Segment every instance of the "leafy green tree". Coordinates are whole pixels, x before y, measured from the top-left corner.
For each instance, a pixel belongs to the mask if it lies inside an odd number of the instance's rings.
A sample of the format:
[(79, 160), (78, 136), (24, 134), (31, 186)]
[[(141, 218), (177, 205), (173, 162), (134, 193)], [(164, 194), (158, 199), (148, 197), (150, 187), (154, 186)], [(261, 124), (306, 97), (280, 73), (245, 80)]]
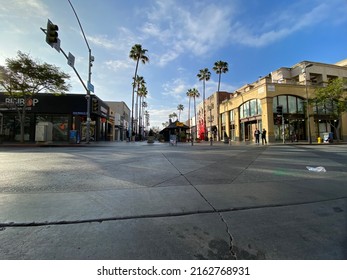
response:
[(141, 61), (144, 64), (149, 61), (148, 55), (147, 57), (146, 55), (147, 49), (143, 49), (141, 44), (135, 44), (130, 51), (129, 56), (132, 60), (136, 61), (135, 73), (133, 79), (134, 79), (132, 93), (132, 109), (131, 114), (132, 114), (131, 118), (130, 133), (130, 138), (132, 135), (133, 127), (134, 113), (133, 115), (134, 109), (134, 97), (135, 89), (136, 85), (135, 80), (137, 76), (139, 62)]
[[(335, 78), (337, 79), (330, 80), (326, 87), (320, 87), (315, 89), (315, 93), (313, 101), (319, 110), (325, 109), (323, 110), (330, 115), (330, 119), (328, 121), (330, 125), (334, 128), (334, 132), (336, 136), (338, 141), (340, 140), (340, 129), (342, 121), (342, 114), (347, 111), (347, 82), (342, 78)], [(331, 120), (336, 119), (338, 120), (337, 124)]]
[[(12, 98), (14, 102), (12, 104), (15, 108), (17, 110), (20, 124), (20, 142), (24, 143), (24, 128), (27, 108), (33, 96), (39, 93), (63, 93), (69, 90), (70, 85), (65, 82), (71, 77), (69, 75), (59, 70), (59, 68), (53, 65), (39, 62), (34, 60), (27, 54), (18, 51), (16, 58), (10, 58), (6, 59), (6, 66), (0, 66), (0, 88), (4, 93)], [(22, 99), (22, 103), (18, 101)]]
[(203, 68), (205, 69), (200, 69), (198, 74), (197, 75), (198, 79), (199, 77), (199, 81), (203, 81), (203, 116), (204, 134), (204, 140), (207, 140), (207, 134), (206, 123), (205, 102), (205, 82), (209, 80), (210, 80), (211, 74), (211, 72), (207, 69), (209, 68)]

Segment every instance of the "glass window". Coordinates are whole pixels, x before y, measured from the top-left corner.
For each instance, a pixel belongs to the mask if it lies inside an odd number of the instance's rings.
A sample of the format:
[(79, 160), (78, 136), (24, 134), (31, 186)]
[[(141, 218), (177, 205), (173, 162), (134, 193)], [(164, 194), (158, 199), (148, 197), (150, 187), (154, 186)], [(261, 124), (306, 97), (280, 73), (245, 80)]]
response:
[(277, 96), (273, 98), (273, 112), (276, 112), (276, 109), (278, 104), (278, 100)]
[(278, 105), (282, 105), (283, 107), (283, 113), (288, 113), (287, 106), (287, 96), (285, 95), (281, 95), (283, 96), (278, 96)]
[(225, 113), (222, 113), (221, 116), (221, 120), (222, 124), (225, 124)]
[(273, 112), (276, 112), (278, 104), (283, 106), (283, 113), (295, 114), (298, 113), (304, 113), (305, 104), (306, 101), (298, 97), (289, 95), (281, 95), (273, 98)]
[(232, 110), (230, 111), (229, 112), (230, 115), (229, 116), (230, 122), (234, 121), (234, 111)]
[(244, 105), (244, 111), (245, 117), (249, 117), (250, 116), (249, 107), (249, 102), (246, 102)]
[(304, 107), (305, 101), (303, 99), (299, 98), (297, 98), (297, 101), (298, 111), (296, 112), (300, 113), (304, 113)]
[(250, 115), (252, 116), (257, 115), (257, 108), (258, 110), (257, 105), (257, 101), (258, 100), (254, 99), (250, 101)]
[[(240, 106), (240, 118), (244, 118), (252, 116), (260, 115), (262, 111), (261, 110), (261, 104), (259, 100), (257, 99), (253, 99), (249, 101)], [(232, 119), (233, 120), (234, 120), (233, 116)]]
[(288, 113), (297, 113), (297, 98), (294, 96), (288, 96)]
[(257, 113), (259, 115), (263, 114), (262, 113), (261, 103), (259, 99), (257, 99), (257, 110), (258, 108)]

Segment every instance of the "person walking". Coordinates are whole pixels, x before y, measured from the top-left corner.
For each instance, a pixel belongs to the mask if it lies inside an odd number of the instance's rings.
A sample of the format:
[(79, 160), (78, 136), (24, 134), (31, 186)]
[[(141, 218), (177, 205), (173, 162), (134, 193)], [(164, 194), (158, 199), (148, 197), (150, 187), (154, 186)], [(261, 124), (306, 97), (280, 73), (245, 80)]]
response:
[(254, 132), (255, 140), (257, 145), (259, 145), (260, 132), (258, 128), (256, 128)]
[(265, 127), (262, 131), (262, 145), (264, 145), (264, 143), (267, 144), (266, 136), (267, 130), (266, 132)]

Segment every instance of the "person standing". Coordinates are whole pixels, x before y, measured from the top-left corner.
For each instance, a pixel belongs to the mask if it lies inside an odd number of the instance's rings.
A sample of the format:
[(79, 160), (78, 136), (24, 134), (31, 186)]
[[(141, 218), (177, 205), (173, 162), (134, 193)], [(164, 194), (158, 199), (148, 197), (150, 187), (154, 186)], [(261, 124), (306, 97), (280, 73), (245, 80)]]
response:
[(254, 132), (255, 140), (256, 140), (256, 144), (259, 145), (260, 132), (258, 128), (256, 128)]
[(264, 143), (267, 144), (266, 136), (267, 130), (266, 132), (265, 127), (262, 131), (262, 145), (264, 145)]

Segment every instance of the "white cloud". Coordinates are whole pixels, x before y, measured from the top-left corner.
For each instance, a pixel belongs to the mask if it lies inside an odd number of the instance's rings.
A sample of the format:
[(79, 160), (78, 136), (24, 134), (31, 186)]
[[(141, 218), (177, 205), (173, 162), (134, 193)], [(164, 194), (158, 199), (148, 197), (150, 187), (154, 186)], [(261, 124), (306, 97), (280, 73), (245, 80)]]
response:
[(196, 56), (204, 55), (212, 50), (216, 50), (227, 43), (228, 37), (224, 35), (230, 31), (229, 18), (231, 15), (231, 10), (222, 6), (219, 7), (213, 4), (205, 5), (195, 5), (192, 10), (188, 7), (179, 6), (175, 1), (157, 1), (155, 6), (151, 7), (147, 12), (147, 20), (141, 30), (142, 35), (150, 42), (160, 42), (164, 48), (156, 48), (157, 62), (159, 66), (164, 66), (177, 58), (184, 53), (190, 53)]
[[(8, 1), (4, 0), (6, 1), (0, 1), (0, 8), (1, 18), (8, 18), (15, 17), (26, 18), (30, 18), (34, 16), (37, 17), (44, 17), (48, 16), (49, 12), (47, 5), (45, 4), (43, 0), (18, 0)], [(1, 3), (4, 2), (6, 3)]]
[(108, 60), (110, 61), (106, 61), (105, 63), (108, 68), (114, 71), (122, 70), (131, 68), (132, 69), (134, 68), (133, 65), (130, 65), (129, 61), (119, 60)]
[(111, 40), (106, 37), (108, 36), (102, 35), (97, 35), (95, 36), (87, 36), (88, 41), (89, 41), (95, 45), (98, 46), (108, 49), (116, 49), (116, 45), (117, 46), (114, 40)]
[(163, 93), (161, 93), (165, 96), (169, 96), (178, 99), (182, 99), (182, 96), (185, 96), (188, 89), (190, 88), (184, 80), (180, 78), (178, 78), (171, 81), (164, 83), (162, 87), (163, 87)]

